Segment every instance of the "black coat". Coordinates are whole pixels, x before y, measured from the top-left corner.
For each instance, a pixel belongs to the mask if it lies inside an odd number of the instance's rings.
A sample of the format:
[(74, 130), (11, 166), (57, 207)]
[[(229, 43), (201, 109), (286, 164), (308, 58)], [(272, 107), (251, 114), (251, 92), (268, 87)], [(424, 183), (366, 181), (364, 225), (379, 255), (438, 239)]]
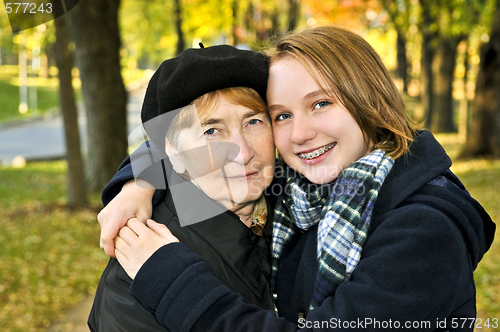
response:
[[(199, 254), (207, 260), (212, 268), (216, 277), (232, 290), (243, 295), (247, 302), (255, 304), (263, 308), (272, 309), (272, 304), (267, 281), (270, 271), (269, 237), (272, 226), (270, 221), (266, 224), (264, 237), (258, 236), (242, 223), (236, 215), (228, 211), (222, 213), (205, 221), (182, 227), (176, 212), (175, 206), (196, 210), (203, 204), (216, 204), (195, 187), (189, 184), (192, 191), (189, 196), (199, 198), (193, 201), (179, 202), (173, 200), (171, 192), (169, 190), (162, 203), (154, 208), (152, 219), (168, 226), (173, 235), (193, 251)], [(97, 290), (93, 306), (88, 322), (91, 331), (129, 331), (133, 332), (146, 331), (169, 331), (156, 321), (155, 316), (143, 307), (141, 303), (129, 293), (132, 281), (115, 258), (111, 258), (101, 277)], [(156, 277), (162, 278), (164, 272), (168, 275), (168, 263)], [(181, 178), (177, 176), (176, 181), (183, 182)], [(268, 211), (272, 212), (272, 207), (268, 205)]]

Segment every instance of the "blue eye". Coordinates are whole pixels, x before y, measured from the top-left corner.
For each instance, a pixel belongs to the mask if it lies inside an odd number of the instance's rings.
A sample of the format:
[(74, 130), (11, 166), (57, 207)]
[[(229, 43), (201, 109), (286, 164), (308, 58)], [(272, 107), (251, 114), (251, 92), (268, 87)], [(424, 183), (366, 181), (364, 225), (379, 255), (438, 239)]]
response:
[(288, 119), (292, 118), (291, 117), (291, 115), (287, 113), (283, 113), (283, 114), (278, 115), (275, 120), (276, 121), (280, 121)]
[(254, 125), (258, 123), (259, 122), (261, 121), (258, 119), (253, 119), (249, 121), (249, 125)]
[(325, 101), (321, 101), (316, 104), (315, 104), (314, 108), (316, 109), (321, 108), (323, 108), (331, 104), (331, 102)]
[(206, 135), (212, 135), (216, 133), (214, 132), (218, 129), (212, 128), (209, 129), (203, 133)]

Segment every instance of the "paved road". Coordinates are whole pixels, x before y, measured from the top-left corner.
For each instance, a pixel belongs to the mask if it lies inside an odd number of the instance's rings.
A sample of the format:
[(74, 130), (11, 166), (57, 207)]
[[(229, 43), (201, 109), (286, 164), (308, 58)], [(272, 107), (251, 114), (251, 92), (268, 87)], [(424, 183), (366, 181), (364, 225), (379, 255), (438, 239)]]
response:
[[(56, 159), (63, 158), (65, 154), (63, 127), (61, 114), (58, 112), (39, 119), (10, 125), (0, 124), (0, 163), (10, 165), (16, 157), (22, 157), (27, 161), (31, 160), (48, 159)], [(128, 113), (128, 130), (129, 134), (141, 124), (140, 115), (142, 103), (144, 97), (147, 80), (142, 80), (129, 87), (129, 99), (127, 107)], [(79, 109), (80, 134), (82, 141), (82, 147), (85, 148), (86, 134), (85, 128), (86, 122), (83, 108), (80, 104)]]

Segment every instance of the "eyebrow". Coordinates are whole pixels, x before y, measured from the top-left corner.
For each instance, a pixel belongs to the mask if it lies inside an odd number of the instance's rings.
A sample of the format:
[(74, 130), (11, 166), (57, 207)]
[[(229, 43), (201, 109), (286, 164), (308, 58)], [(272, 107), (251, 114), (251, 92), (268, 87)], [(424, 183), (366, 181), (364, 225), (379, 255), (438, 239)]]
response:
[[(225, 123), (226, 121), (225, 119), (217, 118), (209, 118), (201, 122), (201, 125), (202, 127), (211, 125)], [(247, 112), (243, 115), (243, 119), (249, 118), (259, 114), (264, 114), (266, 113), (258, 110), (252, 110)]]
[(201, 124), (202, 127), (215, 124), (219, 124), (225, 122), (225, 120), (224, 119), (216, 118), (211, 118), (204, 120)]
[[(302, 98), (301, 97), (301, 101), (314, 98), (320, 95), (327, 95), (328, 97), (328, 93), (321, 89), (315, 91), (313, 91), (307, 94)], [(274, 105), (270, 105), (268, 108), (268, 112), (270, 113), (284, 107), (284, 106), (280, 104), (276, 104)]]
[(256, 115), (260, 114), (264, 114), (266, 113), (258, 110), (252, 110), (250, 111), (249, 111), (244, 114), (243, 119), (244, 119), (255, 116)]
[(316, 97), (319, 95), (329, 95), (324, 90), (320, 89), (309, 93), (302, 98), (302, 100), (309, 99)]
[(272, 105), (268, 107), (268, 113), (271, 113), (278, 110), (279, 109), (284, 107), (283, 105), (279, 104), (274, 104), (276, 105)]

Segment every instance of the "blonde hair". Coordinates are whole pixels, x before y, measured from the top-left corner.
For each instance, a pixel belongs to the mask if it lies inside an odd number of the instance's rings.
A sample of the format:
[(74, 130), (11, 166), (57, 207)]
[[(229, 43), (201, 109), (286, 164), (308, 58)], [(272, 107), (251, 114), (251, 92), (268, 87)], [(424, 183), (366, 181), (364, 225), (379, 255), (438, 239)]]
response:
[(243, 87), (232, 87), (213, 91), (205, 94), (199, 97), (190, 104), (196, 106), (197, 113), (192, 109), (182, 109), (172, 121), (166, 135), (167, 139), (176, 147), (179, 148), (179, 137), (178, 132), (184, 128), (188, 128), (192, 126), (196, 118), (200, 118), (200, 119), (208, 117), (215, 112), (221, 99), (223, 99), (229, 103), (246, 107), (250, 109), (262, 112), (262, 113), (267, 112), (267, 106), (257, 92), (251, 88)]
[[(320, 87), (323, 80), (328, 84), (331, 91), (324, 91), (343, 104), (357, 122), (363, 133), (366, 142), (373, 141), (376, 147), (386, 151), (388, 155), (395, 159), (401, 156), (408, 151), (416, 134), (414, 125), (405, 113), (405, 105), (387, 69), (379, 56), (371, 46), (360, 36), (343, 28), (332, 26), (311, 28), (282, 37), (274, 47), (266, 52), (269, 57), (271, 66), (278, 61), (287, 57), (293, 57), (302, 63)], [(313, 67), (319, 72), (321, 78), (314, 74)]]

